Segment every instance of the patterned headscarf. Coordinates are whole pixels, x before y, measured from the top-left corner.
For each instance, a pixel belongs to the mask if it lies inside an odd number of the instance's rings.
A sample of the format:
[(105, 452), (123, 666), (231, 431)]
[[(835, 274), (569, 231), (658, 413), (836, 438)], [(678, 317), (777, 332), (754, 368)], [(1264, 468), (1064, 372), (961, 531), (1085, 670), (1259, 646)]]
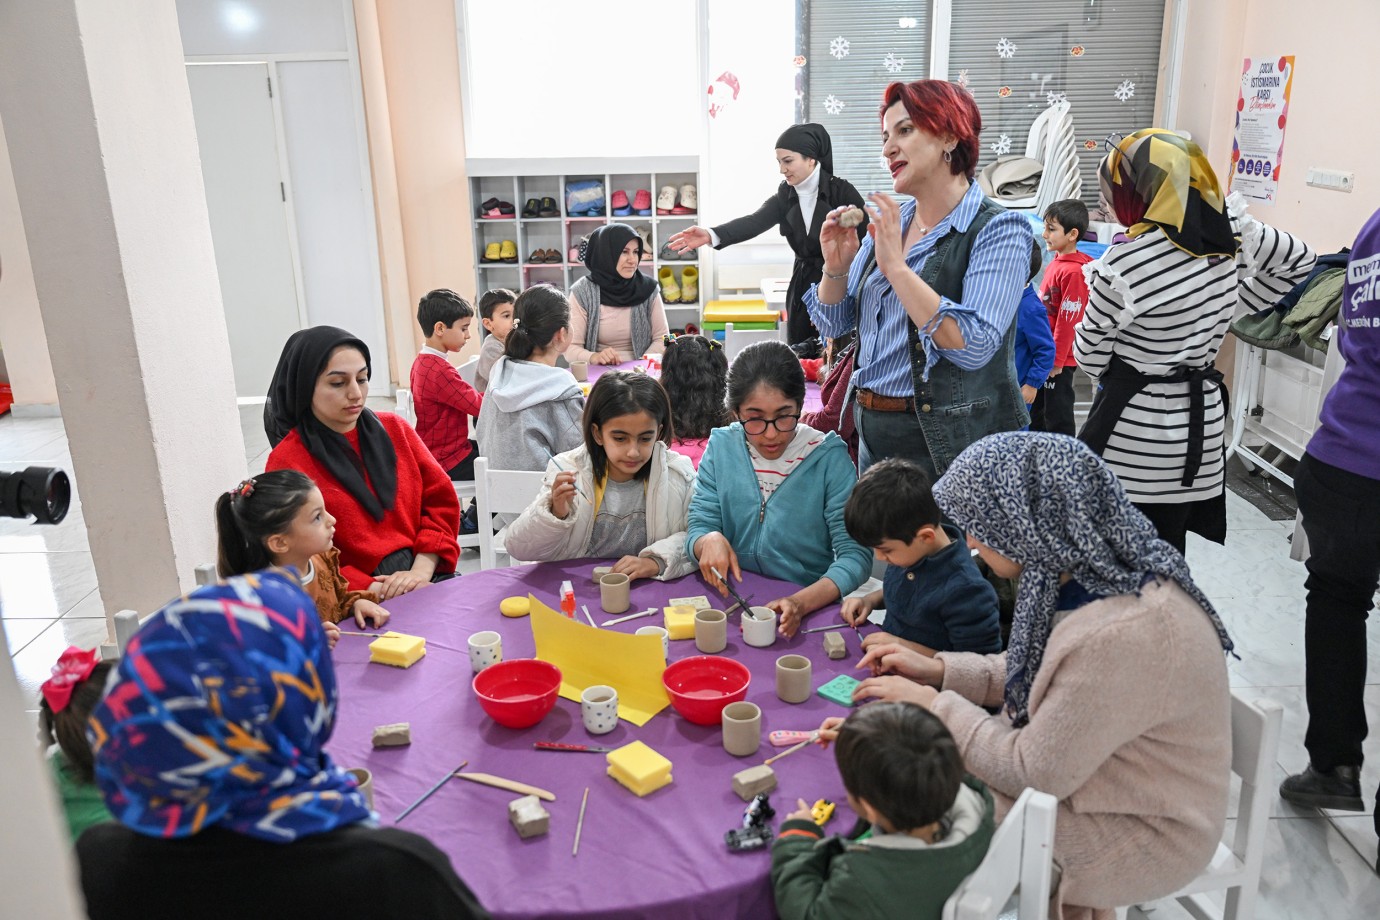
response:
[(1163, 576), (1178, 583), (1201, 607), (1212, 622), (1225, 651), (1234, 647), (1215, 609), (1192, 580), (1185, 559), (1158, 536), (1152, 523), (1130, 502), (1115, 475), (1087, 445), (1071, 437), (1046, 433), (1010, 432), (987, 436), (965, 449), (933, 487), (934, 498), (946, 515), (974, 538), (1022, 566), (1008, 650), (1004, 708), (1018, 727), (1028, 722), (1029, 693), (1040, 667), (1057, 609), (1061, 574), (1066, 572), (1086, 590), (1104, 596), (1138, 594), (1147, 575)]
[(106, 695), (93, 714), (87, 731), (96, 760), (96, 779), (112, 814), (124, 825), (145, 835), (172, 838), (190, 836), (212, 825), (280, 844), (370, 818), (370, 812), (351, 778), (332, 763), (322, 748), (332, 731), (338, 692), (325, 637), (313, 603), (287, 572), (268, 570), (200, 588), (157, 611), (132, 639)]
[(1195, 257), (1236, 255), (1240, 241), (1234, 234), (1221, 190), (1211, 164), (1196, 143), (1170, 131), (1152, 128), (1140, 130), (1122, 139), (1104, 159), (1098, 170), (1102, 194), (1132, 238), (1158, 226), (1177, 248)]

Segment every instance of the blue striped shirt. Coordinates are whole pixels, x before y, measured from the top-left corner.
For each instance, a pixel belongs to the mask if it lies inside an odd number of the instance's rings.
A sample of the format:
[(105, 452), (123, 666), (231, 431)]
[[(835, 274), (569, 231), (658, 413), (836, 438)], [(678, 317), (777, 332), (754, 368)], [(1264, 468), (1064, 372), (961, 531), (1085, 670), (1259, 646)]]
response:
[[(1033, 235), (1029, 221), (1022, 213), (1006, 212), (993, 217), (975, 239), (964, 279), (964, 304), (942, 296), (938, 316), (931, 329), (945, 316), (954, 317), (966, 344), (962, 349), (947, 349), (934, 344), (931, 332), (917, 331), (926, 354), (925, 379), (941, 357), (968, 371), (984, 367), (998, 350), (1005, 333), (1014, 321), (1021, 295), (1028, 282)], [(913, 395), (907, 313), (881, 271), (873, 271), (858, 296), (863, 268), (868, 261), (874, 243), (869, 235), (850, 267), (847, 283), (848, 295), (838, 304), (822, 304), (818, 297), (818, 285), (812, 285), (802, 299), (822, 336), (834, 338), (857, 327), (859, 340), (856, 370), (850, 384), (887, 396), (904, 397)], [(905, 263), (918, 275), (936, 244), (952, 227), (966, 232), (984, 199), (978, 185), (974, 182), (956, 208), (909, 250)], [(903, 237), (916, 210), (912, 199), (900, 207)]]

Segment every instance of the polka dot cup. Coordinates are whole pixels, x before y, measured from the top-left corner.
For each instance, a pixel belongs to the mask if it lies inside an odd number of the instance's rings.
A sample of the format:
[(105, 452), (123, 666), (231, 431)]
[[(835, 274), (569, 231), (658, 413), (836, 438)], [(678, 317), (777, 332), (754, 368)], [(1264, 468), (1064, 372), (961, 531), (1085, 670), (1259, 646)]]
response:
[(585, 689), (581, 696), (581, 711), (583, 724), (590, 734), (599, 735), (611, 732), (618, 724), (618, 697), (615, 689), (605, 685), (595, 685)]

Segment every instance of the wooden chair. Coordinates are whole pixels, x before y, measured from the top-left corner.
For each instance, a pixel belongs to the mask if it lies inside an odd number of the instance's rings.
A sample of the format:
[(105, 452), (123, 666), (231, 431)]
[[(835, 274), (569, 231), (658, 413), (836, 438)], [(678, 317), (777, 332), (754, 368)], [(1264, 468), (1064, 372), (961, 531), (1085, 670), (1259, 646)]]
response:
[(1051, 795), (1027, 788), (997, 828), (987, 853), (979, 866), (948, 899), (943, 910), (943, 920), (994, 920), (1007, 915), (1004, 911), (1013, 894), (1018, 896), (1017, 916), (1023, 920), (1046, 920), (1052, 886), (1052, 857), (1058, 801)]
[[(1199, 877), (1172, 896), (1189, 913), (1200, 920), (1251, 920), (1258, 891), (1270, 814), (1270, 803), (1276, 794), (1272, 774), (1280, 738), (1283, 711), (1280, 704), (1266, 699), (1251, 700), (1232, 692), (1232, 772), (1242, 779), (1236, 823), (1231, 843), (1220, 843), (1210, 863)], [(1219, 913), (1202, 893), (1226, 888), (1225, 909)]]
[(528, 507), (541, 489), (545, 476), (544, 472), (501, 470), (490, 469), (486, 458), (480, 457), (475, 461), (475, 475), (480, 563), (481, 571), (499, 567), (498, 556), (503, 555), (507, 560), (506, 565), (514, 564), (502, 546), (502, 534), (495, 535), (493, 515), (498, 514), (519, 514)]

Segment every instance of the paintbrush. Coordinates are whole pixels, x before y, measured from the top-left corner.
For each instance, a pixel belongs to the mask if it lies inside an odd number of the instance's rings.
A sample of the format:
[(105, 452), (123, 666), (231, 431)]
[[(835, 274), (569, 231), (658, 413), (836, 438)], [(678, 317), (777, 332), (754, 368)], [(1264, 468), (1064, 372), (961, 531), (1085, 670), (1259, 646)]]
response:
[(818, 739), (818, 734), (816, 731), (807, 739), (765, 760), (764, 765), (769, 765), (811, 744), (815, 743)]
[(576, 828), (574, 842), (572, 850), (572, 857), (577, 855), (585, 812), (588, 798), (589, 788), (586, 787), (583, 794), (581, 806)]
[(466, 760), (454, 769), (450, 771), (439, 781), (412, 804), (396, 819), (395, 823), (399, 823), (413, 811), (417, 808), (442, 787), (450, 778), (467, 765), (468, 761)]
[(728, 593), (741, 608), (743, 613), (747, 613), (750, 607), (750, 603), (742, 598), (734, 589), (728, 579), (723, 576), (715, 567), (711, 566), (711, 573), (723, 583)]
[[(565, 472), (570, 471), (561, 464), (555, 457), (549, 449), (545, 449), (551, 461), (560, 471)], [(587, 500), (583, 492), (579, 487), (577, 482), (571, 482), (577, 494), (583, 499)]]

